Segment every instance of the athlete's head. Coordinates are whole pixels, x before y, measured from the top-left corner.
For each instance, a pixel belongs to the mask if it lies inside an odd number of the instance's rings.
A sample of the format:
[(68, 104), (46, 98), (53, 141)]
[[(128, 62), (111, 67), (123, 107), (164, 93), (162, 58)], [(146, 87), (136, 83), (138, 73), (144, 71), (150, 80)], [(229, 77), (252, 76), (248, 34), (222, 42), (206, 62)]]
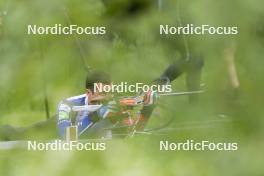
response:
[(96, 85), (107, 85), (111, 84), (111, 80), (110, 75), (103, 71), (101, 71), (95, 70), (97, 71), (92, 71), (87, 74), (86, 80), (86, 84), (85, 84), (87, 92), (86, 91), (87, 96), (89, 96), (90, 101), (97, 100), (101, 100), (105, 96), (103, 92), (99, 92), (98, 90), (94, 90), (96, 89)]
[(103, 71), (101, 71), (95, 70), (97, 71), (92, 71), (87, 74), (86, 81), (86, 89), (88, 89), (94, 92), (95, 85), (100, 83), (105, 84), (111, 84), (111, 80), (110, 75)]

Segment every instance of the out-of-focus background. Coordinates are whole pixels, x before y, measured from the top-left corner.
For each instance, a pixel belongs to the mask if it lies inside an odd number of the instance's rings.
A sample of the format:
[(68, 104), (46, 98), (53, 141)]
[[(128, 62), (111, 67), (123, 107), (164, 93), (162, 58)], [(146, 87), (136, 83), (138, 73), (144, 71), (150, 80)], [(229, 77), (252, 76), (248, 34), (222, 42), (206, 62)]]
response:
[[(10, 125), (20, 127), (25, 127), (47, 118), (47, 104), (50, 118), (56, 114), (56, 106), (61, 99), (83, 93), (86, 73), (84, 65), (109, 72), (114, 82), (126, 81), (130, 83), (141, 82), (148, 83), (159, 76), (169, 64), (182, 57), (183, 39), (178, 36), (163, 37), (159, 35), (159, 24), (172, 24), (179, 25), (179, 19), (184, 24), (190, 23), (197, 24), (208, 24), (214, 26), (239, 26), (239, 34), (234, 36), (207, 35), (186, 37), (193, 50), (202, 54), (205, 61), (201, 81), (206, 92), (200, 96), (198, 104), (190, 105), (187, 97), (172, 97), (162, 98), (148, 125), (149, 128), (156, 127), (174, 118), (169, 127), (175, 129), (165, 134), (139, 135), (132, 138), (109, 141), (105, 152), (92, 152), (82, 151), (64, 152), (60, 151), (34, 152), (23, 149), (4, 150), (0, 151), (0, 175), (144, 175), (199, 175), (204, 176), (221, 175), (241, 175), (260, 176), (264, 174), (263, 163), (264, 134), (263, 125), (263, 69), (264, 41), (263, 4), (260, 0), (210, 1), (206, 0), (192, 1), (159, 0), (155, 1), (81, 0), (72, 1), (68, 0), (51, 1), (31, 0), (27, 1), (9, 0), (0, 0), (0, 125)], [(76, 24), (80, 26), (106, 26), (107, 34), (103, 36), (45, 35), (27, 35), (27, 24), (33, 24), (45, 26)], [(238, 142), (239, 147), (238, 151), (159, 151), (159, 140), (180, 141), (185, 141), (191, 139), (196, 141), (207, 140), (215, 142)], [(240, 82), (240, 89), (234, 91), (228, 78), (227, 68), (224, 59), (224, 52), (230, 41), (236, 44), (235, 61), (237, 72)], [(186, 90), (184, 75), (173, 82), (173, 91)], [(31, 136), (39, 135), (43, 138), (51, 134), (38, 134), (34, 132)], [(56, 133), (56, 128), (54, 123), (54, 129), (51, 133)]]

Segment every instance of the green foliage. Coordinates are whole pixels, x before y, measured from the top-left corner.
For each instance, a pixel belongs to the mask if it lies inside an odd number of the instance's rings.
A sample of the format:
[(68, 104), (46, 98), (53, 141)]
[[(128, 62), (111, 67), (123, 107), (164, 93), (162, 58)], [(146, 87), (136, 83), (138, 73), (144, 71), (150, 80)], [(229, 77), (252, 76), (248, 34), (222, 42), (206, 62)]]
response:
[[(199, 104), (195, 106), (189, 105), (186, 97), (172, 97), (160, 100), (160, 105), (157, 111), (160, 117), (153, 117), (147, 127), (155, 127), (172, 118), (176, 119), (170, 125), (176, 128), (181, 122), (201, 121), (218, 119), (220, 114), (224, 114), (233, 120), (229, 125), (223, 125), (217, 128), (187, 130), (172, 132), (166, 136), (139, 136), (132, 139), (110, 141), (106, 152), (31, 152), (20, 150), (0, 151), (0, 175), (142, 175), (222, 175), (263, 175), (264, 171), (262, 166), (263, 132), (263, 74), (264, 56), (263, 43), (263, 8), (263, 2), (257, 0), (245, 1), (210, 1), (206, 0), (194, 1), (181, 1), (180, 11), (183, 23), (206, 24), (225, 26), (238, 26), (240, 33), (236, 36), (198, 36), (187, 38), (193, 44), (194, 50), (202, 52), (205, 59), (202, 82), (206, 84), (206, 93), (200, 97)], [(148, 83), (159, 76), (168, 65), (182, 56), (176, 47), (182, 40), (176, 36), (171, 39), (160, 37), (159, 32), (159, 24), (177, 24), (179, 14), (176, 0), (164, 1), (163, 11), (157, 11), (157, 4), (145, 5), (151, 1), (144, 1), (144, 10), (132, 14), (124, 12), (124, 3), (120, 6), (113, 4), (105, 4), (97, 0), (77, 0), (43, 1), (39, 0), (21, 1), (10, 0), (8, 5), (2, 0), (0, 4), (2, 11), (7, 10), (7, 15), (1, 15), (2, 21), (0, 28), (0, 125), (26, 126), (45, 119), (45, 112), (44, 99), (46, 94), (48, 99), (51, 115), (55, 114), (57, 105), (60, 100), (74, 95), (82, 94), (85, 90), (84, 83), (86, 73), (80, 52), (84, 52), (86, 63), (92, 68), (104, 70), (110, 73), (114, 82), (126, 81), (131, 83), (138, 82)], [(240, 150), (233, 152), (160, 152), (158, 142), (167, 138), (172, 141), (191, 139), (198, 140), (228, 141), (239, 142)], [(56, 24), (69, 25), (66, 12), (70, 18), (70, 23), (82, 26), (107, 26), (107, 36), (76, 36), (80, 43), (83, 51), (76, 45), (76, 41), (73, 35), (55, 36), (51, 35), (35, 36), (26, 34), (28, 24), (47, 26)], [(227, 76), (227, 71), (223, 59), (223, 51), (227, 43), (232, 40), (237, 42), (236, 63), (241, 85), (239, 98), (235, 100), (231, 98), (232, 92)], [(186, 89), (184, 76), (176, 80), (173, 84), (174, 91)], [(32, 137), (37, 132), (32, 132)]]

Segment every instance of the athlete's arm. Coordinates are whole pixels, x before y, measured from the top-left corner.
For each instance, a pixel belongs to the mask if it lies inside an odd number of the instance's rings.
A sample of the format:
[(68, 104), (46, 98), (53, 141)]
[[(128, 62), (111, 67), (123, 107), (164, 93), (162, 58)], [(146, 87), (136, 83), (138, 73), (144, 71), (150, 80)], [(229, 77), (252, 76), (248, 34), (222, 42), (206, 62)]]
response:
[(58, 115), (57, 126), (59, 134), (62, 138), (65, 138), (66, 128), (70, 126), (71, 125), (71, 121), (70, 116), (71, 109), (70, 105), (69, 105), (64, 101), (63, 101), (59, 103), (58, 110)]

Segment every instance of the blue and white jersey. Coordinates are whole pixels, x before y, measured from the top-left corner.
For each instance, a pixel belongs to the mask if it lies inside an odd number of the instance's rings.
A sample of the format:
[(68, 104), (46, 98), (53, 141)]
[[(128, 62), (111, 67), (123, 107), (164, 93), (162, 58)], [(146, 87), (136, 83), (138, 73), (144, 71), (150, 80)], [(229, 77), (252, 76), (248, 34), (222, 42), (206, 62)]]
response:
[(88, 97), (86, 94), (82, 94), (77, 96), (71, 97), (61, 101), (58, 106), (58, 118), (57, 125), (59, 132), (60, 136), (65, 139), (66, 128), (74, 124), (78, 126), (78, 134), (79, 136), (94, 124), (94, 123), (91, 119), (91, 117), (95, 116), (99, 116), (96, 118), (105, 118), (110, 111), (111, 113), (111, 111), (108, 105), (107, 106), (103, 106), (95, 112), (89, 112), (86, 110), (75, 112), (72, 111), (72, 107), (75, 106), (83, 106), (88, 105)]
[(92, 115), (85, 111), (81, 111), (77, 112), (76, 113), (72, 112), (72, 107), (75, 106), (81, 106), (88, 105), (88, 96), (87, 98), (86, 94), (82, 94), (82, 95), (71, 97), (64, 100), (59, 103), (58, 110), (58, 120), (57, 124), (60, 136), (63, 138), (65, 137), (66, 129), (68, 127), (72, 125), (72, 124), (76, 124), (78, 127), (78, 135), (80, 135), (93, 124), (89, 116)]

